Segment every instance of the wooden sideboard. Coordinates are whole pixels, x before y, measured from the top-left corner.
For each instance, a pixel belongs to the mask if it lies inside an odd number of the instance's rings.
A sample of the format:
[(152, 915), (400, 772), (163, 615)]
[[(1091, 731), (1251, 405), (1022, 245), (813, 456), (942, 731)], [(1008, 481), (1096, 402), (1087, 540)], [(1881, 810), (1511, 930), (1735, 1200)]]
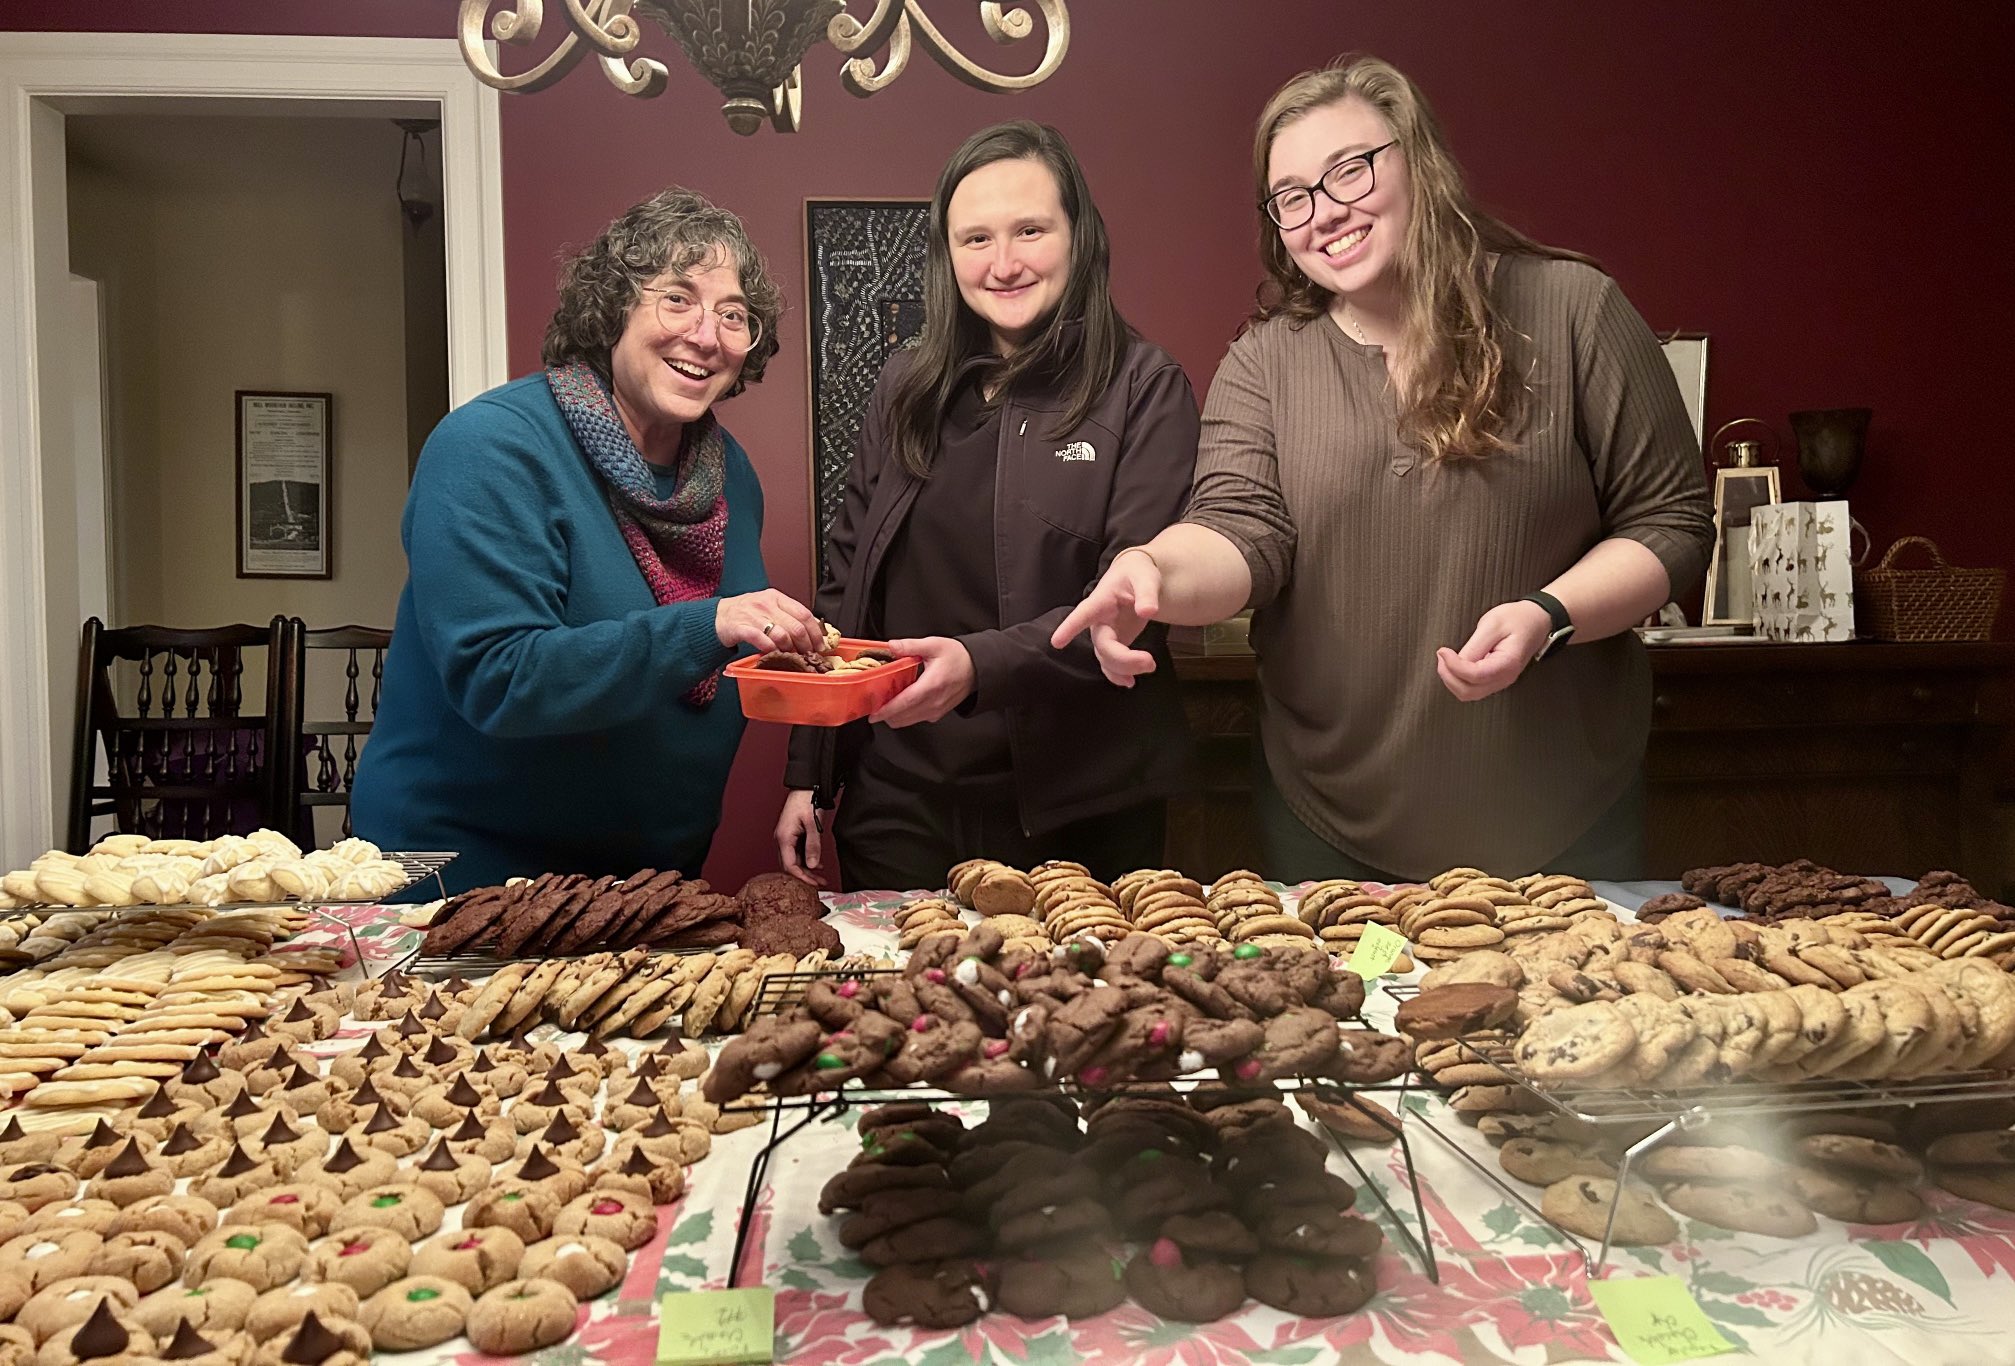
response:
[[(1903, 644), (1855, 642), (1820, 645), (1743, 644), (1651, 647), (1654, 678), (1653, 721), (1647, 756), (1649, 878), (1675, 878), (1688, 867), (1747, 860), (1778, 862), (1804, 857), (1854, 872), (1915, 876), (1934, 868), (1956, 869), (1991, 894), (2015, 891), (2015, 876), (1995, 789), (2009, 775), (2008, 743), (2015, 716), (2015, 643)], [(1261, 867), (1249, 796), (1258, 702), (1254, 659), (1244, 656), (1182, 657), (1175, 661), (1204, 770), (1199, 795), (1170, 804), (1170, 864), (1205, 879), (1234, 867)]]

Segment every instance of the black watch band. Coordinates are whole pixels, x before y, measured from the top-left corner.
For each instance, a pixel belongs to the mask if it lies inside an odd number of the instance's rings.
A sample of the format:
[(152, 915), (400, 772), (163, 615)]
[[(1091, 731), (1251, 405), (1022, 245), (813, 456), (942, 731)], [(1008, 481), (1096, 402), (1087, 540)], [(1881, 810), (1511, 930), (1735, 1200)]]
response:
[(1535, 591), (1518, 599), (1539, 605), (1547, 614), (1550, 622), (1549, 633), (1531, 661), (1535, 663), (1547, 658), (1569, 642), (1575, 631), (1574, 624), (1565, 606), (1553, 595), (1544, 591)]

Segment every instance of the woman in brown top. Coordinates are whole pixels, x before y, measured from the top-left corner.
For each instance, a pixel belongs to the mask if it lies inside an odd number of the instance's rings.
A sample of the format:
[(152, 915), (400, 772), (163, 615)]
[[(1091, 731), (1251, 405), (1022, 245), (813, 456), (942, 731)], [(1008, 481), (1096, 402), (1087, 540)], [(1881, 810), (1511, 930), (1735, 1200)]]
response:
[[(841, 507), (832, 526), (817, 611), (849, 637), (888, 638), (896, 651), (922, 659), (921, 678), (862, 724), (794, 732), (776, 838), (782, 866), (811, 881), (818, 866), (818, 814), (844, 787), (834, 831), (844, 888), (939, 888), (954, 861), (987, 856), (1023, 866), (1049, 858), (1074, 858), (1106, 877), (1163, 861), (1164, 798), (1187, 778), (1188, 744), (1171, 676), (1129, 695), (1108, 688), (1090, 644), (1054, 651), (1050, 634), (1120, 550), (1151, 535), (1179, 515), (1193, 475), (1198, 423), (1194, 394), (1178, 363), (1130, 330), (1110, 299), (1106, 232), (1076, 159), (1056, 130), (1023, 120), (973, 134), (943, 168), (932, 203), (924, 273), (925, 325), (919, 345), (892, 358), (871, 396)], [(1159, 628), (1140, 645), (1149, 658), (1164, 652)]]
[(1549, 867), (1607, 879), (1637, 876), (1642, 857), (1642, 761), (1650, 710), (1649, 664), (1630, 628), (1701, 575), (1712, 531), (1697, 445), (1654, 337), (1614, 283), (1584, 258), (1537, 244), (1477, 208), (1420, 91), (1388, 64), (1363, 56), (1290, 80), (1260, 116), (1254, 162), (1266, 280), (1256, 320), (1230, 348), (1207, 399), (1195, 486), (1184, 520), (1123, 554), (1052, 638), (1060, 646), (1087, 627), (1108, 679), (1128, 687), (1157, 664), (1130, 644), (1146, 623), (1207, 624), (1250, 606), (1263, 695), (1260, 815), (1272, 877), (1420, 878), (1461, 863), (1508, 875)]

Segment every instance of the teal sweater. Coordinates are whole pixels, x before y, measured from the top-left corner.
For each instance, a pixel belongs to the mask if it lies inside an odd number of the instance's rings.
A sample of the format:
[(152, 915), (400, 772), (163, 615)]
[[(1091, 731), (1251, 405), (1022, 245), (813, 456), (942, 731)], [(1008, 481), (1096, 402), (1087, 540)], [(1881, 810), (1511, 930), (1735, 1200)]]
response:
[[(361, 757), (351, 805), (355, 832), (389, 850), (459, 850), (447, 877), (450, 892), (546, 871), (623, 875), (646, 866), (698, 874), (720, 817), (722, 795), (744, 724), (734, 684), (724, 678), (711, 705), (697, 710), (682, 699), (689, 688), (734, 657), (714, 634), (716, 598), (659, 607), (617, 528), (604, 490), (565, 424), (541, 372), (509, 383), (454, 410), (431, 434), (420, 457), (401, 523), (410, 576), (400, 598), (375, 726)], [(763, 497), (748, 457), (731, 436), (726, 440), (727, 537), (720, 595), (735, 596), (768, 586), (759, 545)]]

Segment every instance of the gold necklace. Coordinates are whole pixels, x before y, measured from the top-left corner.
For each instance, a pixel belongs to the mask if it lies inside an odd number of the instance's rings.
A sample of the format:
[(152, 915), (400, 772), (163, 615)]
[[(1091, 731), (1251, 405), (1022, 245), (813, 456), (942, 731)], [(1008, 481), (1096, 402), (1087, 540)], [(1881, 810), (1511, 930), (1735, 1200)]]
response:
[(1363, 332), (1361, 325), (1357, 322), (1351, 305), (1346, 304), (1344, 319), (1346, 330), (1362, 345), (1367, 346), (1371, 345)]

